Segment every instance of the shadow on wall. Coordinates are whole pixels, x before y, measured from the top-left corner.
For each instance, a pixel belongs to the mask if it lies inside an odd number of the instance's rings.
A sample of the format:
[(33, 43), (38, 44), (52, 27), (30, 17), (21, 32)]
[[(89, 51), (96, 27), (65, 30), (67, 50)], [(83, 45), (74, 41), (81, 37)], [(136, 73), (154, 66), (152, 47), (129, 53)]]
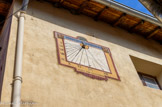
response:
[[(141, 53), (158, 58), (161, 58), (162, 52), (161, 45), (152, 40), (147, 40), (141, 36), (135, 34), (131, 34), (126, 31), (122, 30), (123, 29), (113, 27), (107, 24), (100, 21), (97, 22), (93, 20), (93, 19), (83, 15), (72, 15), (69, 11), (62, 8), (57, 8), (53, 7), (50, 3), (42, 1), (35, 1), (31, 3), (30, 4), (27, 13), (28, 14), (32, 16), (49, 22), (66, 28), (74, 31), (82, 33), (88, 35), (94, 35), (94, 37), (113, 43), (129, 49), (134, 50)], [(49, 16), (48, 18), (46, 17)]]

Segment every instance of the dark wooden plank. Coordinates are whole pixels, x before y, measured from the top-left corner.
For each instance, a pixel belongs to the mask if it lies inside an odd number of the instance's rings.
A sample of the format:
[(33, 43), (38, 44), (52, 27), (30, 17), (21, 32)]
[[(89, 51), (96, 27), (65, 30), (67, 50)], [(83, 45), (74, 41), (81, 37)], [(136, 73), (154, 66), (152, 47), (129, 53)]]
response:
[(162, 28), (158, 26), (158, 27), (153, 30), (147, 38), (149, 39), (150, 38), (154, 36), (154, 35)]
[(77, 13), (80, 14), (83, 9), (87, 6), (90, 0), (85, 0), (87, 1), (83, 1), (83, 2), (79, 7), (77, 10)]
[(55, 1), (50, 0), (52, 3), (53, 1), (53, 6), (59, 8), (61, 7), (63, 2), (65, 1), (63, 0), (53, 0)]
[(121, 21), (124, 16), (126, 16), (126, 13), (124, 13), (114, 22), (113, 26), (117, 26)]
[(10, 6), (11, 5), (7, 2), (2, 2), (1, 0), (0, 5), (0, 15), (6, 16), (8, 12), (8, 10)]
[(105, 6), (102, 10), (101, 8), (101, 12), (100, 10), (94, 18), (95, 21), (97, 21), (102, 13), (105, 12), (103, 11), (109, 7)]
[(129, 29), (129, 32), (132, 33), (136, 27), (144, 23), (144, 20), (142, 20), (140, 21)]

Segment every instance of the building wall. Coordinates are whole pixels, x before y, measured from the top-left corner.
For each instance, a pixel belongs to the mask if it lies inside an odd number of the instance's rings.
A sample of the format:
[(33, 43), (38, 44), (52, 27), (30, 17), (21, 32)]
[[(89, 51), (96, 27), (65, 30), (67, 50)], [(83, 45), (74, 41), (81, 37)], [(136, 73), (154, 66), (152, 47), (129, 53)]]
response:
[[(5, 69), (6, 59), (8, 46), (8, 42), (10, 34), (10, 30), (12, 19), (12, 17), (8, 17), (12, 14), (13, 10), (13, 5), (14, 1), (12, 1), (11, 4), (11, 6), (7, 8), (9, 9), (8, 13), (6, 17), (7, 17), (9, 18), (4, 21), (4, 25), (2, 26), (2, 30), (0, 30), (0, 95), (1, 97), (1, 93), (3, 82), (4, 73)], [(1, 21), (0, 23), (2, 23)]]
[[(33, 1), (29, 6), (25, 20), (24, 46), (23, 59), (23, 71), (22, 75), (23, 79), (21, 97), (23, 102), (34, 102), (37, 104), (31, 105), (23, 105), (23, 106), (46, 107), (115, 107), (161, 107), (162, 103), (162, 91), (143, 86), (139, 78), (136, 70), (131, 60), (130, 55), (136, 57), (162, 65), (162, 50), (161, 45), (156, 42), (151, 40), (147, 40), (138, 35), (127, 33), (129, 32), (111, 26), (105, 23), (99, 21), (97, 22), (86, 16), (80, 15), (73, 15), (66, 10), (62, 9), (54, 8), (51, 4), (44, 2)], [(121, 80), (121, 81), (114, 80), (110, 79), (107, 81), (103, 81), (89, 78), (80, 74), (78, 74), (71, 68), (63, 66), (58, 64), (56, 46), (55, 39), (52, 31), (55, 31), (75, 37), (80, 36), (85, 37), (89, 41), (93, 43), (99, 44), (110, 48), (115, 65)], [(16, 14), (13, 18), (7, 58), (6, 70), (4, 80), (2, 94), (2, 102), (11, 102), (12, 90), (12, 82), (14, 69), (15, 53), (16, 44), (17, 26), (18, 19)], [(20, 4), (16, 2), (15, 7), (15, 11), (20, 8)], [(6, 104), (1, 106), (10, 106)]]

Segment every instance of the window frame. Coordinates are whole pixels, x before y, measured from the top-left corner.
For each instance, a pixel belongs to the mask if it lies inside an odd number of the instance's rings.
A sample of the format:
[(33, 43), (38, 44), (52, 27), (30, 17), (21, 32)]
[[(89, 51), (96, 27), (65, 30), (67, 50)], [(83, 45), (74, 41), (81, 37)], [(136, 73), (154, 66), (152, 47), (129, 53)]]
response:
[[(140, 79), (144, 86), (145, 86), (149, 87), (150, 86), (146, 86), (148, 85), (146, 84), (144, 79), (143, 76), (144, 76), (154, 79), (159, 88), (159, 90), (162, 90), (162, 88), (159, 83), (156, 77), (151, 75), (146, 74), (139, 72), (137, 72), (140, 78)], [(155, 89), (157, 88), (152, 88)], [(151, 88), (152, 87), (150, 87), (150, 88)]]

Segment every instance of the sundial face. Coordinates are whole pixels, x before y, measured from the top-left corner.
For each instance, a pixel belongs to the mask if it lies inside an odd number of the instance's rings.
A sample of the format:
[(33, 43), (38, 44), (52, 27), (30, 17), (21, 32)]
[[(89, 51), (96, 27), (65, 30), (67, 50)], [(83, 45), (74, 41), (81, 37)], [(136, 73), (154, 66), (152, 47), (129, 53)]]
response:
[(108, 48), (98, 45), (88, 42), (85, 38), (79, 37), (75, 38), (56, 32), (55, 31), (55, 36), (57, 45), (58, 53), (59, 64), (74, 68), (76, 72), (77, 72), (89, 77), (101, 80), (106, 80), (109, 78), (111, 78), (119, 80), (119, 77), (115, 68), (111, 55), (110, 51)]
[(74, 39), (74, 38), (66, 36), (64, 36), (64, 41), (66, 56), (68, 62), (76, 63), (76, 64), (89, 67), (90, 68), (91, 68), (103, 71), (110, 73), (110, 72), (106, 58), (106, 57), (103, 50), (102, 51), (102, 47), (95, 45), (89, 44), (88, 42)]

